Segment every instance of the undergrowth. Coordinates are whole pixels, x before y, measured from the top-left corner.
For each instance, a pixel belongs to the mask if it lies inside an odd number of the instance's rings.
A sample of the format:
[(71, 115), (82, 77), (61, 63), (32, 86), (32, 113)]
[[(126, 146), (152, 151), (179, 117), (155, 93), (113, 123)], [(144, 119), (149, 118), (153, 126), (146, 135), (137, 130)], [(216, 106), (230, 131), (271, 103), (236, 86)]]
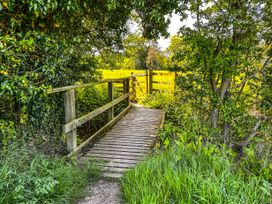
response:
[(261, 143), (262, 150), (260, 154), (257, 147), (253, 143), (240, 151), (232, 147), (234, 145), (222, 143), (218, 129), (212, 129), (206, 119), (208, 118), (204, 109), (195, 106), (194, 102), (187, 101), (183, 103), (177, 96), (173, 99), (159, 93), (152, 95), (146, 100), (147, 104), (154, 108), (164, 108), (166, 111), (165, 123), (163, 128), (160, 133), (161, 145), (162, 150), (139, 165), (126, 173), (122, 181), (122, 186), (124, 198), (128, 203), (137, 204), (159, 204), (163, 203), (167, 204), (171, 203), (188, 204), (192, 203), (215, 204), (236, 204), (240, 203), (247, 204), (266, 204), (271, 203), (271, 194), (272, 190), (271, 179), (271, 171), (272, 169), (270, 157), (266, 153), (271, 146), (270, 140), (266, 140)]
[(52, 157), (22, 148), (17, 148), (0, 153), (0, 203), (68, 203), (72, 203), (76, 199), (85, 195), (84, 190), (89, 182), (93, 180), (99, 176), (99, 169), (96, 168), (91, 161), (86, 161), (80, 165), (75, 161), (70, 161), (68, 162), (58, 157)]
[(144, 162), (126, 174), (122, 182), (124, 197), (128, 203), (154, 204), (163, 203), (167, 204), (172, 203), (179, 203), (183, 204), (198, 203), (216, 204), (237, 203), (249, 204), (260, 203), (268, 203), (271, 195), (269, 183), (256, 176), (252, 175), (248, 177), (240, 173), (232, 171), (231, 162), (224, 156), (216, 152), (216, 148), (210, 146), (199, 148), (195, 151), (189, 147), (184, 148), (177, 146), (173, 146), (167, 150), (158, 154)]

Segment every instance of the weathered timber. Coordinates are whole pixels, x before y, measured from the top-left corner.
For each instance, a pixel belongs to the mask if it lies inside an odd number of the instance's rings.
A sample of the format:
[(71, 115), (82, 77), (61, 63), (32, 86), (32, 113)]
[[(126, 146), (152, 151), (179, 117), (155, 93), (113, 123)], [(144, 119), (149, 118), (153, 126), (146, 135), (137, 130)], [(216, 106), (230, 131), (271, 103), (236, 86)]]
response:
[(146, 70), (146, 95), (148, 95), (149, 91), (149, 87), (148, 89), (149, 84), (148, 79), (149, 79), (148, 70)]
[(63, 131), (65, 133), (69, 132), (72, 130), (80, 126), (90, 120), (104, 112), (110, 108), (116, 105), (122, 101), (129, 97), (130, 93), (128, 93), (103, 106), (81, 117), (70, 122), (65, 125), (64, 124)]
[(122, 168), (126, 169), (134, 167), (134, 164), (128, 163), (120, 163), (116, 162), (118, 163), (110, 162), (112, 163), (97, 163), (98, 166), (114, 167)]
[[(137, 101), (136, 98), (136, 78), (134, 77), (130, 78), (132, 79), (131, 82), (131, 87), (132, 91), (131, 98), (131, 102), (136, 102)], [(131, 74), (133, 77), (133, 72)]]
[(148, 85), (149, 89), (149, 94), (152, 94), (153, 90), (153, 70), (149, 70), (149, 87)]
[[(116, 174), (112, 174), (112, 172), (118, 173), (117, 177), (121, 177), (123, 172), (128, 169), (133, 167), (136, 164), (141, 161), (151, 152), (151, 148), (155, 145), (157, 139), (156, 136), (162, 120), (163, 118), (164, 112), (160, 110), (156, 110), (145, 108), (134, 108), (129, 111), (127, 115), (122, 118), (117, 124), (102, 137), (94, 143), (93, 147), (83, 156), (97, 159), (98, 164), (104, 167), (111, 167), (102, 169), (106, 172), (103, 175), (107, 177), (112, 177), (116, 178)], [(150, 128), (147, 127), (150, 125)]]
[(84, 147), (85, 147), (92, 141), (97, 137), (103, 133), (108, 129), (114, 125), (118, 120), (130, 110), (131, 106), (131, 105), (126, 108), (118, 115), (112, 120), (109, 122), (94, 134), (87, 139), (87, 140), (82, 143), (69, 154), (68, 153), (67, 157), (71, 157), (72, 155), (76, 155), (80, 152), (81, 152)]
[[(147, 153), (151, 150), (147, 149), (135, 149), (123, 147), (124, 148), (116, 147), (96, 147), (95, 150), (104, 151), (118, 151), (127, 152), (142, 153)], [(90, 152), (92, 151), (91, 149)]]
[[(66, 123), (68, 123), (72, 121), (76, 118), (75, 103), (75, 92), (73, 88), (72, 90), (65, 91), (64, 97), (65, 115), (65, 119)], [(67, 148), (68, 152), (70, 152), (74, 150), (77, 146), (76, 130), (75, 128), (71, 130), (64, 133), (67, 133), (65, 134), (67, 143)]]

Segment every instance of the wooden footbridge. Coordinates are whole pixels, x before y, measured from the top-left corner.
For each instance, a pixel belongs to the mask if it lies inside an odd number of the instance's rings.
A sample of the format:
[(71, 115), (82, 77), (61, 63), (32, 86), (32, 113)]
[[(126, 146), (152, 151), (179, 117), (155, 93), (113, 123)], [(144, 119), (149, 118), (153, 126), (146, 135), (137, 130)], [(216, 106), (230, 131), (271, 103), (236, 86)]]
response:
[[(153, 80), (153, 76), (158, 74), (150, 70), (143, 74), (133, 75), (133, 72), (130, 76), (113, 79), (105, 79), (97, 82), (86, 84), (75, 85), (52, 89), (49, 93), (64, 92), (65, 114), (65, 119), (66, 123), (63, 128), (67, 143), (68, 157), (79, 154), (81, 159), (90, 158), (94, 158), (104, 171), (104, 176), (117, 178), (122, 176), (123, 171), (131, 168), (145, 157), (149, 153), (156, 142), (159, 129), (164, 120), (164, 111), (134, 106), (131, 103), (136, 101), (136, 87), (138, 83), (137, 77), (145, 77), (146, 89), (146, 94), (150, 94), (154, 91), (153, 84), (158, 83), (166, 84), (170, 82), (161, 82)], [(110, 102), (99, 108), (81, 117), (76, 118), (75, 101), (75, 89), (89, 87), (103, 83), (108, 83), (108, 98)], [(87, 122), (93, 119), (104, 112), (108, 112), (108, 123), (82, 143), (77, 146), (77, 128)], [(123, 94), (119, 97), (115, 99), (114, 94), (114, 84), (121, 84), (123, 85)], [(121, 103), (125, 103), (125, 107), (120, 113), (116, 115), (115, 106)], [(176, 77), (178, 74), (168, 73)]]

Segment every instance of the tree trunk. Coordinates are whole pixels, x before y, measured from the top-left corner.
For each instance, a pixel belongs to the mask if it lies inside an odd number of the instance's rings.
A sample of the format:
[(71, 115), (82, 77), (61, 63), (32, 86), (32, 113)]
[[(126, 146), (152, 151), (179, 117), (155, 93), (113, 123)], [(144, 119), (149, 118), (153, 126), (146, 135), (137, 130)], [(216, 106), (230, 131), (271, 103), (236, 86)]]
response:
[(211, 122), (212, 128), (217, 128), (219, 115), (219, 112), (217, 108), (216, 108), (212, 110), (211, 117)]
[(231, 126), (230, 123), (225, 121), (224, 123), (223, 136), (224, 143), (227, 144), (229, 140), (229, 135)]

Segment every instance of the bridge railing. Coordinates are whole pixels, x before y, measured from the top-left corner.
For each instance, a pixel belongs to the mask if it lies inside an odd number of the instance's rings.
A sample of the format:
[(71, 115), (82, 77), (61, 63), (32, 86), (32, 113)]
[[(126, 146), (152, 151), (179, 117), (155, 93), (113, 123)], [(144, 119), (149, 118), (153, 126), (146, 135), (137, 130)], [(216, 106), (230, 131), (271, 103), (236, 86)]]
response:
[[(131, 107), (131, 102), (136, 102), (136, 93), (137, 77), (145, 77), (146, 89), (146, 94), (150, 94), (154, 91), (153, 86), (154, 83), (169, 83), (167, 82), (159, 82), (153, 80), (153, 76), (162, 73), (157, 73), (152, 70), (148, 70), (143, 74), (136, 74), (131, 73), (131, 75), (126, 77), (115, 78), (109, 79), (105, 79), (95, 82), (84, 84), (74, 85), (57, 88), (53, 88), (53, 89), (49, 91), (49, 94), (64, 92), (65, 123), (63, 127), (63, 133), (65, 134), (68, 152), (70, 152), (69, 156), (76, 154), (82, 150), (86, 146), (96, 137), (112, 126), (124, 115), (128, 112)], [(76, 103), (75, 90), (79, 88), (85, 88), (104, 83), (108, 83), (108, 98), (110, 102), (78, 118), (76, 116)], [(91, 136), (86, 140), (78, 146), (77, 143), (77, 128), (82, 125), (98, 116), (107, 111), (108, 113), (108, 123)], [(123, 83), (123, 95), (116, 99), (114, 99), (114, 83)], [(124, 101), (126, 101), (126, 106), (123, 111), (116, 116), (114, 114), (114, 107)], [(176, 78), (176, 72), (175, 75)]]

